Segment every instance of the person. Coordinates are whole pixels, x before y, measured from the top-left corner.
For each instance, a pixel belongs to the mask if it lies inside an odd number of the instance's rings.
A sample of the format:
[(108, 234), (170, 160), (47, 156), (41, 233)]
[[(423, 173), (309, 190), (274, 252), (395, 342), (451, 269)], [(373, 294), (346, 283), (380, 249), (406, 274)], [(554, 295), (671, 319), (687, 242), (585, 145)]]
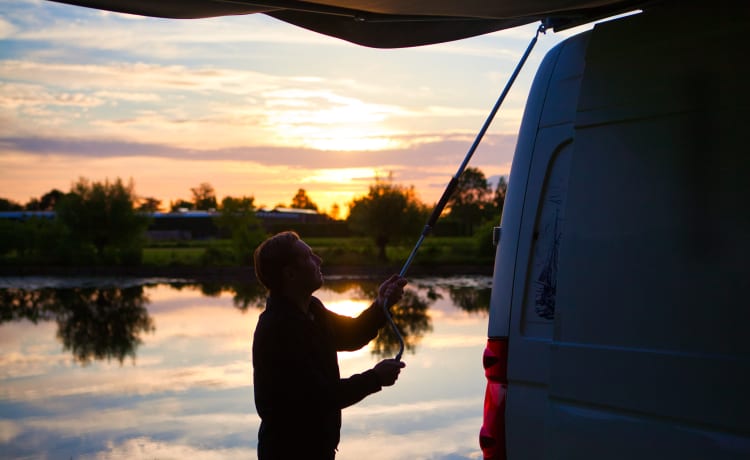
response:
[(386, 320), (382, 304), (390, 308), (401, 298), (407, 280), (395, 274), (380, 285), (376, 301), (356, 318), (339, 315), (327, 309), (313, 293), (324, 284), (321, 269), (322, 260), (295, 232), (287, 231), (272, 236), (257, 247), (254, 254), (255, 275), (268, 291), (266, 308), (259, 318), (254, 335), (252, 351), (255, 405), (261, 420), (258, 436), (258, 460), (282, 460), (293, 459), (334, 460), (340, 438), (341, 410), (394, 383), (405, 363), (394, 359), (384, 359), (367, 371), (344, 378), (340, 378), (337, 351), (354, 351), (364, 346), (375, 337)]

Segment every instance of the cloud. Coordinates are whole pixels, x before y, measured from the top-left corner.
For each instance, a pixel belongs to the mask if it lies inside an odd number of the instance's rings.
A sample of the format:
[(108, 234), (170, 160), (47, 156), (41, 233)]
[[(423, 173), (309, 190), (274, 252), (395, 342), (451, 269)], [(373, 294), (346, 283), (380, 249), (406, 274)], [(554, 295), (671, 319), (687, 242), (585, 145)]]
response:
[(32, 107), (47, 106), (92, 107), (103, 104), (103, 99), (88, 95), (82, 92), (53, 92), (47, 91), (47, 88), (41, 85), (21, 83), (8, 83), (0, 82), (0, 107), (7, 109)]
[(91, 455), (84, 455), (79, 458), (89, 460), (130, 459), (136, 460), (157, 458), (165, 460), (179, 460), (183, 459), (202, 460), (219, 460), (239, 458), (256, 458), (256, 450), (247, 447), (225, 448), (218, 448), (214, 449), (189, 445), (182, 443), (173, 443), (156, 440), (143, 436), (129, 439), (120, 443), (109, 443), (107, 450)]
[(407, 135), (423, 137), (436, 128), (449, 132), (471, 129), (466, 121), (483, 117), (485, 110), (462, 106), (420, 104), (422, 97), (408, 89), (377, 88), (371, 83), (360, 86), (348, 79), (324, 79), (300, 76), (281, 76), (240, 69), (121, 62), (102, 64), (0, 60), (0, 78), (4, 79), (1, 106), (12, 133), (28, 132), (28, 124), (38, 125), (40, 134), (67, 132), (71, 135), (88, 135), (158, 141), (204, 148), (237, 146), (247, 143), (311, 148), (319, 150), (380, 150), (409, 145)]
[[(119, 15), (47, 2), (9, 1), (4, 18), (9, 50), (0, 61), (0, 120), (5, 138), (0, 140), (0, 195), (23, 202), (52, 188), (66, 189), (75, 178), (134, 177), (140, 193), (164, 200), (183, 198), (191, 186), (207, 180), (227, 195), (255, 195), (258, 203), (273, 205), (290, 199), (289, 183), (304, 184), (313, 199), (324, 209), (335, 202), (341, 205), (365, 191), (373, 175), (393, 172), (396, 182), (415, 185), (422, 199), (434, 202), (464, 156), (511, 67), (514, 48), (522, 41), (511, 31), (443, 45), (401, 50), (371, 50), (309, 32), (261, 15), (185, 21), (175, 21)], [(489, 175), (508, 174), (522, 102), (513, 91), (471, 163)], [(335, 179), (338, 170), (350, 180)]]
[(0, 420), (0, 443), (6, 444), (13, 440), (17, 436), (23, 432), (23, 429), (21, 424), (8, 420)]
[[(424, 142), (417, 136), (404, 136), (401, 141), (412, 146), (382, 151), (345, 152), (286, 147), (260, 146), (200, 150), (163, 144), (93, 139), (23, 137), (0, 138), (0, 196), (23, 203), (54, 188), (65, 190), (80, 176), (95, 180), (118, 177), (135, 179), (137, 195), (155, 197), (166, 205), (172, 200), (189, 197), (189, 188), (205, 181), (216, 186), (217, 196), (255, 196), (257, 204), (270, 206), (289, 201), (300, 183), (321, 209), (329, 209), (334, 202), (343, 207), (356, 196), (365, 195), (376, 174), (384, 177), (392, 173), (396, 183), (414, 186), (420, 199), (430, 204), (436, 201), (463, 159), (473, 137), (462, 134), (428, 133)], [(488, 134), (469, 165), (482, 169), (487, 177), (509, 173), (515, 142), (515, 136)]]
[(4, 18), (0, 18), (0, 39), (5, 39), (14, 34), (16, 30), (15, 26)]
[(13, 27), (10, 39), (27, 46), (55, 42), (58, 56), (98, 52), (116, 53), (142, 59), (167, 59), (186, 58), (212, 51), (214, 58), (235, 58), (242, 48), (262, 45), (311, 45), (331, 47), (345, 46), (344, 42), (289, 25), (279, 28), (278, 21), (260, 14), (186, 20), (176, 20), (108, 12), (47, 2), (27, 2), (11, 1), (6, 17)]
[(167, 65), (151, 63), (122, 61), (114, 63), (102, 64), (58, 62), (45, 62), (30, 60), (0, 60), (0, 77), (8, 81), (32, 82), (54, 88), (65, 88), (82, 90), (95, 88), (105, 90), (113, 88), (125, 89), (172, 90), (213, 91), (231, 94), (246, 94), (276, 88), (273, 78), (262, 73), (244, 70), (222, 69), (207, 67), (187, 67), (183, 65)]
[[(21, 153), (31, 156), (59, 155), (77, 157), (102, 158), (147, 156), (153, 158), (166, 158), (199, 161), (248, 161), (256, 164), (317, 169), (323, 169), (376, 167), (380, 165), (419, 166), (432, 166), (458, 165), (471, 142), (471, 137), (463, 134), (439, 133), (425, 133), (397, 136), (397, 141), (410, 147), (371, 152), (343, 151), (329, 151), (306, 148), (267, 146), (251, 146), (216, 149), (193, 149), (165, 144), (93, 139), (28, 137), (0, 137), (0, 152)], [(497, 159), (511, 160), (516, 136), (489, 134), (484, 141), (486, 149), (492, 149)]]

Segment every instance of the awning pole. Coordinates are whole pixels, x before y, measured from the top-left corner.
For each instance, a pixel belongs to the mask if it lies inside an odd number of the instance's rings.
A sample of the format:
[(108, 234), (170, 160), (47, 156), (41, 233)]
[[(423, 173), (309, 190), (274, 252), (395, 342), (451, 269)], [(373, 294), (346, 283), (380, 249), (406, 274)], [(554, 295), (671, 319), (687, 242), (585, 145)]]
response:
[[(510, 77), (503, 90), (468, 151), (464, 159), (441, 196), (425, 226), (417, 242), (403, 266), (400, 272), (400, 276), (404, 277), (424, 239), (431, 231), (457, 186), (460, 177), (464, 171), (506, 97), (534, 47), (540, 33), (544, 33), (546, 28), (543, 22), (537, 29), (535, 34)], [(400, 360), (405, 347), (403, 338), (385, 305), (383, 305), (386, 316), (400, 343), (400, 350), (394, 359)]]

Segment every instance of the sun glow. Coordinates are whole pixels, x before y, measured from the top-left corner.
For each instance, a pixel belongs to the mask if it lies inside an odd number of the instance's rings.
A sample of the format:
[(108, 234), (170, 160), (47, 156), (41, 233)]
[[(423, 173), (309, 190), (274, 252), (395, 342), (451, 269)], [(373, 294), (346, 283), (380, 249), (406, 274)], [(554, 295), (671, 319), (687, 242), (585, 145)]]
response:
[(356, 300), (342, 299), (343, 300), (330, 301), (326, 302), (326, 308), (336, 313), (347, 316), (355, 317), (370, 306), (370, 302), (365, 300), (360, 301)]
[(371, 168), (338, 168), (334, 169), (317, 169), (303, 181), (309, 183), (339, 184), (350, 184), (359, 181), (372, 179), (376, 175), (376, 171)]
[(336, 130), (327, 130), (324, 135), (314, 138), (305, 141), (306, 146), (319, 150), (330, 151), (371, 151), (384, 150), (399, 147), (401, 143), (388, 137), (376, 136), (369, 137), (365, 134), (358, 135), (356, 130), (346, 130), (336, 134)]

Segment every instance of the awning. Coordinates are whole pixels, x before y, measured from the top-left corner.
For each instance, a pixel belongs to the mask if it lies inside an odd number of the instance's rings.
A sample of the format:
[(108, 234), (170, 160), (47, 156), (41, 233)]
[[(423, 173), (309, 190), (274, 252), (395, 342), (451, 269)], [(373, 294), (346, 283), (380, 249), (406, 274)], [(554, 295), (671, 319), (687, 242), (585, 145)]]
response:
[(646, 1), (628, 0), (325, 0), (305, 1), (283, 0), (54, 0), (58, 2), (110, 11), (162, 18), (188, 19), (261, 13), (300, 27), (369, 47), (394, 48), (424, 45), (466, 38), (543, 20), (553, 29), (558, 30), (593, 21), (600, 18), (640, 8)]

